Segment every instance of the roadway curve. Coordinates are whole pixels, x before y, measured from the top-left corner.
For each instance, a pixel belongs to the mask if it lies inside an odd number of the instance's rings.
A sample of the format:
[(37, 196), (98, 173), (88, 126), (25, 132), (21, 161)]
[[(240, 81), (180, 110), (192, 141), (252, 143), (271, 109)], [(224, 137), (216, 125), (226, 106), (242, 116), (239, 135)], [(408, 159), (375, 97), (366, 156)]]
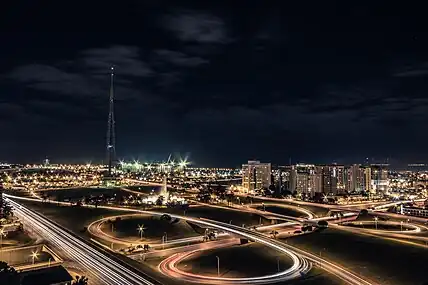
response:
[[(300, 258), (301, 260), (301, 264), (300, 269), (296, 271), (291, 268), (279, 273), (257, 277), (231, 278), (208, 276), (186, 272), (177, 268), (177, 265), (182, 261), (190, 256), (202, 251), (202, 249), (198, 249), (187, 252), (175, 254), (163, 260), (158, 267), (162, 273), (172, 278), (177, 278), (190, 282), (204, 284), (265, 284), (278, 282), (296, 278), (301, 276), (301, 273), (305, 273), (309, 271), (312, 265), (305, 259)], [(228, 242), (225, 242), (216, 248), (223, 247), (227, 247), (236, 244), (236, 241), (232, 241)]]
[[(371, 221), (355, 221), (353, 222), (348, 222), (340, 223), (337, 225), (344, 227), (350, 227), (355, 229), (356, 228), (360, 231), (372, 233), (394, 233), (409, 234), (413, 234), (420, 233), (423, 229), (427, 229), (427, 227), (414, 224), (406, 223), (407, 224), (402, 224), (398, 222), (388, 221), (389, 222), (377, 221), (379, 222)], [(362, 225), (376, 225), (377, 222), (377, 225), (393, 225), (399, 227), (401, 226), (406, 229), (405, 231), (399, 230), (394, 230), (376, 229), (360, 227), (355, 227), (349, 226), (349, 224)]]
[[(303, 268), (300, 261), (305, 259), (322, 265), (323, 269), (336, 276), (348, 284), (357, 285), (374, 285), (375, 283), (366, 280), (349, 271), (345, 268), (327, 261), (315, 255), (292, 246), (270, 238), (264, 234), (248, 229), (233, 225), (211, 220), (200, 218), (193, 218), (174, 214), (170, 214), (171, 217), (186, 220), (198, 224), (214, 228), (234, 234), (262, 244), (284, 253), (291, 257), (294, 263), (287, 271), (277, 273), (278, 280), (287, 280), (291, 278), (291, 276), (297, 277), (297, 274), (300, 275), (300, 269)], [(106, 206), (97, 206), (100, 208), (109, 209), (119, 211), (132, 212), (160, 216), (166, 214), (162, 212), (147, 211), (129, 208)], [(40, 200), (36, 199), (20, 197), (8, 195), (4, 195), (5, 197), (24, 200), (41, 202)], [(264, 284), (268, 280), (273, 280), (271, 279), (254, 279)], [(139, 283), (117, 283), (120, 284), (141, 284)], [(13, 202), (14, 205), (19, 207), (19, 203)], [(246, 283), (254, 284), (254, 282), (248, 282)], [(115, 283), (105, 283), (108, 284), (117, 284)], [(63, 204), (69, 205), (67, 202)], [(34, 215), (34, 212), (29, 211)]]
[[(266, 203), (268, 204), (262, 203), (254, 203), (249, 205), (250, 208), (254, 208), (265, 213), (270, 213), (275, 214), (275, 213), (268, 211), (263, 211), (259, 209), (257, 209), (257, 207), (265, 206), (267, 207), (272, 206), (282, 208), (291, 209), (297, 212), (299, 212), (307, 216), (305, 217), (312, 220), (315, 216), (316, 215), (314, 213), (308, 210), (301, 207), (287, 204), (277, 203)], [(292, 219), (297, 217), (288, 216), (280, 214), (279, 215), (283, 217), (288, 217)]]
[[(174, 255), (175, 258), (168, 258), (160, 264), (159, 269), (162, 273), (172, 278), (179, 278), (190, 282), (215, 284), (227, 282), (237, 284), (247, 283), (252, 284), (263, 284), (279, 282), (297, 278), (301, 276), (301, 274), (309, 271), (311, 267), (310, 263), (306, 260), (293, 252), (292, 250), (286, 249), (271, 241), (267, 241), (267, 237), (263, 235), (262, 239), (256, 237), (250, 234), (244, 234), (217, 224), (210, 224), (211, 220), (206, 220), (202, 221), (186, 217), (179, 217), (196, 223), (230, 232), (261, 243), (274, 249), (290, 257), (293, 263), (293, 264), (289, 269), (275, 274), (257, 277), (241, 278), (226, 278), (197, 275), (178, 270), (175, 266), (180, 261), (203, 249), (194, 250), (185, 254)], [(91, 234), (112, 242), (125, 242), (122, 240), (118, 239), (106, 234), (101, 231), (101, 226), (104, 221), (120, 216), (115, 216), (113, 217), (107, 217), (93, 222), (88, 226), (88, 230)], [(185, 240), (190, 241), (201, 240), (201, 237), (193, 237)], [(126, 215), (122, 215), (119, 217), (127, 217), (141, 214), (127, 214)], [(229, 246), (231, 242), (225, 241), (224, 246)], [(160, 213), (151, 212), (156, 215)], [(168, 245), (172, 244), (170, 241)], [(151, 245), (154, 246), (160, 246), (158, 245)]]
[(132, 285), (139, 284), (149, 285), (160, 284), (159, 282), (153, 281), (149, 277), (145, 278), (138, 274), (106, 255), (95, 249), (82, 240), (67, 231), (55, 223), (10, 199), (6, 198), (14, 208), (14, 213), (22, 220), (31, 225), (32, 229), (39, 235), (43, 237), (57, 247), (61, 249), (63, 253), (67, 255), (73, 260), (80, 264), (98, 278), (103, 284), (110, 285)]

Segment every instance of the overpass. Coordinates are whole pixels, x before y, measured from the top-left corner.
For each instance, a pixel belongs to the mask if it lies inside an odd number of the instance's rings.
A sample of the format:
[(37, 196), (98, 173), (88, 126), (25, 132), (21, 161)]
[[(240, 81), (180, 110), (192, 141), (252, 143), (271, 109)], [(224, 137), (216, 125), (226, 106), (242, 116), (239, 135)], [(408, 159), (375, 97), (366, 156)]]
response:
[[(300, 201), (289, 199), (270, 198), (266, 197), (254, 196), (250, 196), (256, 199), (270, 201), (289, 203), (295, 204), (303, 206), (312, 206), (324, 208), (332, 210), (337, 210), (354, 213), (358, 213), (362, 210), (354, 207), (333, 205), (329, 204), (322, 204), (310, 202)], [(400, 201), (396, 202), (392, 202), (388, 203), (382, 207), (380, 205), (375, 207), (381, 207), (370, 211), (375, 213), (378, 217), (379, 216), (401, 220), (410, 220), (419, 222), (423, 223), (427, 223), (428, 219), (411, 216), (397, 214), (385, 212), (381, 212), (381, 210), (403, 202), (404, 201)], [(419, 200), (405, 201), (404, 202), (417, 202), (421, 200), (425, 200), (424, 198)], [(240, 195), (243, 196), (249, 196), (247, 195)]]
[[(72, 234), (57, 224), (10, 199), (33, 201), (41, 201), (37, 199), (5, 195), (11, 203), (18, 215), (23, 216), (27, 222), (31, 222), (36, 229), (38, 229), (38, 233), (56, 244), (78, 261), (89, 269), (96, 272), (102, 278), (103, 284), (133, 285), (134, 284), (155, 284), (148, 276), (144, 277), (140, 276), (133, 271), (113, 259), (111, 254), (107, 255), (95, 249), (78, 237)], [(348, 284), (355, 285), (370, 285), (375, 284), (351, 272), (338, 264), (335, 264), (315, 255), (292, 246), (270, 238), (264, 234), (237, 226), (207, 219), (170, 214), (171, 217), (186, 220), (198, 224), (225, 231), (265, 245), (291, 257), (294, 265), (285, 271), (276, 273), (265, 277), (255, 277), (245, 282), (249, 284), (266, 283), (289, 280), (298, 276), (307, 270), (308, 261), (314, 262), (323, 265), (323, 269), (339, 278)], [(110, 206), (98, 206), (100, 208), (160, 216), (166, 214), (163, 212), (145, 211), (136, 209)], [(267, 278), (262, 281), (261, 278)]]
[(404, 204), (416, 202), (423, 202), (427, 200), (425, 199), (417, 199), (413, 200), (410, 200), (398, 201), (385, 204), (381, 205), (380, 205), (373, 207), (376, 210), (378, 210), (392, 207), (393, 206)]

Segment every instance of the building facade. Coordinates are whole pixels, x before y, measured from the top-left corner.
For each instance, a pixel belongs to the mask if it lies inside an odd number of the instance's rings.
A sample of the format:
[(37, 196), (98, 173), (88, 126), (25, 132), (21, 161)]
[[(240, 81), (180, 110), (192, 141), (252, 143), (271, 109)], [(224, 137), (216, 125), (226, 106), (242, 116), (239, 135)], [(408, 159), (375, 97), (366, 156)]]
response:
[(348, 179), (347, 183), (348, 187), (348, 192), (353, 193), (358, 193), (371, 191), (371, 168), (366, 166), (362, 166), (358, 164), (353, 164), (355, 165), (351, 165), (348, 171)]
[(337, 174), (337, 166), (336, 166), (324, 165), (326, 166), (322, 166), (322, 192), (325, 194), (329, 194), (336, 195), (337, 193), (337, 181), (338, 183)]
[(293, 166), (292, 177), (292, 184), (295, 188), (291, 192), (295, 192), (299, 195), (303, 195), (312, 197), (315, 190), (315, 188), (313, 176), (315, 172), (315, 166), (311, 164), (297, 164)]
[(253, 191), (258, 189), (267, 188), (271, 185), (271, 163), (262, 163), (259, 161), (248, 161), (248, 163), (242, 165), (242, 186), (249, 192)]
[(372, 164), (371, 167), (372, 171), (371, 172), (371, 193), (375, 194), (379, 194), (386, 193), (389, 191), (389, 185), (387, 164)]

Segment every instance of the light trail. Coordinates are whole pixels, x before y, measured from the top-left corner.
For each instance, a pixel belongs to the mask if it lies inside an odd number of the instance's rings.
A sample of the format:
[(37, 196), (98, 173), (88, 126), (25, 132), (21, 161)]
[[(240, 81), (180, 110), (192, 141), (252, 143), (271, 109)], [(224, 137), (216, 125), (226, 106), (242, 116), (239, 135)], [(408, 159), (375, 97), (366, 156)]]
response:
[[(290, 268), (282, 272), (263, 276), (253, 277), (230, 278), (201, 275), (183, 271), (176, 267), (181, 261), (196, 253), (200, 252), (204, 249), (197, 249), (188, 252), (175, 254), (170, 257), (163, 260), (158, 267), (161, 272), (168, 276), (189, 282), (205, 284), (265, 284), (281, 282), (297, 278), (311, 269), (311, 264), (305, 259), (298, 257), (298, 261), (299, 267), (295, 269)], [(230, 246), (236, 244), (235, 240), (230, 242), (225, 242), (215, 248), (217, 248)]]
[[(173, 214), (167, 214), (172, 217), (189, 221), (198, 224), (226, 231), (262, 244), (277, 250), (290, 256), (294, 263), (290, 268), (285, 271), (276, 274), (278, 279), (285, 278), (292, 273), (293, 270), (300, 275), (299, 267), (303, 269), (301, 260), (306, 259), (319, 264), (322, 264), (322, 268), (328, 272), (336, 276), (348, 284), (355, 285), (375, 285), (376, 283), (364, 279), (349, 271), (343, 267), (325, 260), (311, 253), (302, 250), (274, 239), (272, 239), (261, 233), (237, 226), (216, 221), (200, 218), (194, 218)], [(98, 206), (98, 208), (108, 209), (117, 211), (132, 212), (152, 215), (155, 216), (161, 216), (165, 214), (164, 212), (145, 211), (136, 209), (108, 206)], [(13, 196), (4, 194), (5, 197), (30, 201), (35, 202), (42, 202), (39, 200), (31, 198)], [(59, 204), (70, 205), (67, 203), (59, 202), (55, 202), (55, 204)], [(264, 280), (259, 280), (260, 284), (265, 284)], [(322, 219), (330, 219), (333, 217), (325, 217)], [(254, 284), (254, 282), (248, 282), (246, 283)], [(120, 284), (129, 284), (127, 283), (117, 283)]]
[(14, 213), (24, 221), (29, 224), (35, 232), (59, 248), (73, 260), (82, 265), (102, 282), (102, 284), (111, 285), (130, 285), (139, 284), (152, 285), (159, 284), (158, 282), (154, 283), (134, 272), (95, 249), (63, 229), (59, 226), (40, 215), (32, 211), (10, 199), (6, 198), (14, 208)]
[[(172, 260), (168, 259), (167, 262), (162, 262), (159, 270), (164, 274), (170, 277), (183, 279), (190, 282), (218, 284), (219, 280), (237, 283), (263, 284), (279, 282), (297, 278), (301, 276), (301, 273), (305, 273), (310, 270), (311, 266), (306, 260), (297, 255), (292, 251), (279, 246), (277, 241), (271, 240), (266, 236), (262, 234), (262, 238), (252, 235), (252, 230), (250, 234), (214, 223), (209, 220), (177, 216), (179, 217), (195, 223), (226, 231), (248, 239), (253, 240), (272, 248), (290, 257), (293, 263), (291, 267), (284, 271), (275, 274), (258, 277), (244, 278), (211, 278), (213, 277), (199, 275), (198, 279), (195, 274), (191, 279), (186, 272), (179, 273), (179, 272), (174, 265), (179, 260)], [(105, 220), (110, 219), (115, 217), (107, 217), (93, 222), (88, 228), (93, 234), (93, 226), (98, 231), (99, 222)], [(154, 215), (164, 215), (165, 213), (150, 212)], [(172, 267), (170, 261), (174, 261)], [(171, 215), (172, 217), (176, 217), (176, 215)], [(192, 254), (197, 251), (192, 251), (191, 254)]]
[(377, 284), (370, 281), (364, 279), (349, 271), (345, 268), (339, 265), (330, 262), (325, 260), (318, 256), (281, 242), (276, 240), (267, 238), (266, 236), (261, 233), (251, 231), (247, 229), (241, 228), (239, 226), (231, 225), (215, 221), (211, 221), (209, 222), (216, 224), (224, 226), (228, 226), (235, 229), (239, 229), (243, 232), (257, 236), (261, 239), (268, 239), (269, 242), (276, 244), (276, 246), (280, 247), (284, 250), (290, 250), (304, 258), (308, 260), (318, 264), (322, 264), (322, 268), (332, 274), (344, 281), (348, 284), (359, 285), (372, 285)]
[[(313, 212), (306, 209), (302, 207), (287, 204), (275, 203), (270, 203), (266, 204), (262, 203), (254, 203), (249, 205), (251, 208), (263, 206), (267, 207), (272, 206), (276, 207), (283, 208), (291, 209), (304, 214), (308, 217), (305, 217), (309, 219), (314, 219), (315, 214)], [(268, 211), (262, 211), (265, 212), (270, 212)], [(261, 209), (256, 209), (259, 210)]]

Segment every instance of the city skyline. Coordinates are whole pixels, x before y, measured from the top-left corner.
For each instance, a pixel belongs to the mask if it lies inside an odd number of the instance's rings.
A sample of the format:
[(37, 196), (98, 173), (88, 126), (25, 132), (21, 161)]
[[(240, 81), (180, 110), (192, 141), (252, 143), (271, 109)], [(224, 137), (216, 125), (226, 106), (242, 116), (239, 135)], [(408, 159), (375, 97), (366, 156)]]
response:
[(131, 285), (248, 284), (375, 285), (428, 284), (428, 147), (428, 20), (426, 3), (319, 1), (202, 1), (198, 0), (59, 1), (16, 0), (3, 3), (0, 18), (0, 285)]
[[(109, 66), (116, 67), (116, 97), (117, 156), (124, 159), (161, 160), (173, 152), (188, 156), (199, 166), (237, 166), (250, 158), (284, 165), (291, 158), (293, 162), (338, 163), (362, 163), (367, 156), (375, 161), (401, 164), (426, 162), (428, 158), (424, 143), (427, 138), (422, 129), (428, 121), (427, 113), (426, 55), (428, 40), (420, 29), (427, 21), (417, 7), (409, 8), (391, 5), (382, 21), (378, 21), (379, 4), (349, 6), (316, 4), (312, 13), (298, 4), (263, 3), (247, 5), (244, 13), (239, 1), (229, 5), (202, 3), (198, 1), (184, 3), (134, 3), (128, 7), (104, 5), (106, 13), (100, 18), (97, 3), (85, 4), (85, 10), (76, 5), (58, 7), (72, 15), (50, 13), (43, 4), (33, 5), (29, 14), (23, 3), (10, 3), (2, 22), (13, 29), (2, 33), (0, 87), (3, 95), (0, 104), (2, 139), (0, 143), (0, 160), (15, 162), (38, 162), (48, 156), (52, 161), (67, 162), (102, 161), (105, 157), (105, 118), (108, 110)], [(107, 19), (115, 19), (111, 30), (106, 28)]]

